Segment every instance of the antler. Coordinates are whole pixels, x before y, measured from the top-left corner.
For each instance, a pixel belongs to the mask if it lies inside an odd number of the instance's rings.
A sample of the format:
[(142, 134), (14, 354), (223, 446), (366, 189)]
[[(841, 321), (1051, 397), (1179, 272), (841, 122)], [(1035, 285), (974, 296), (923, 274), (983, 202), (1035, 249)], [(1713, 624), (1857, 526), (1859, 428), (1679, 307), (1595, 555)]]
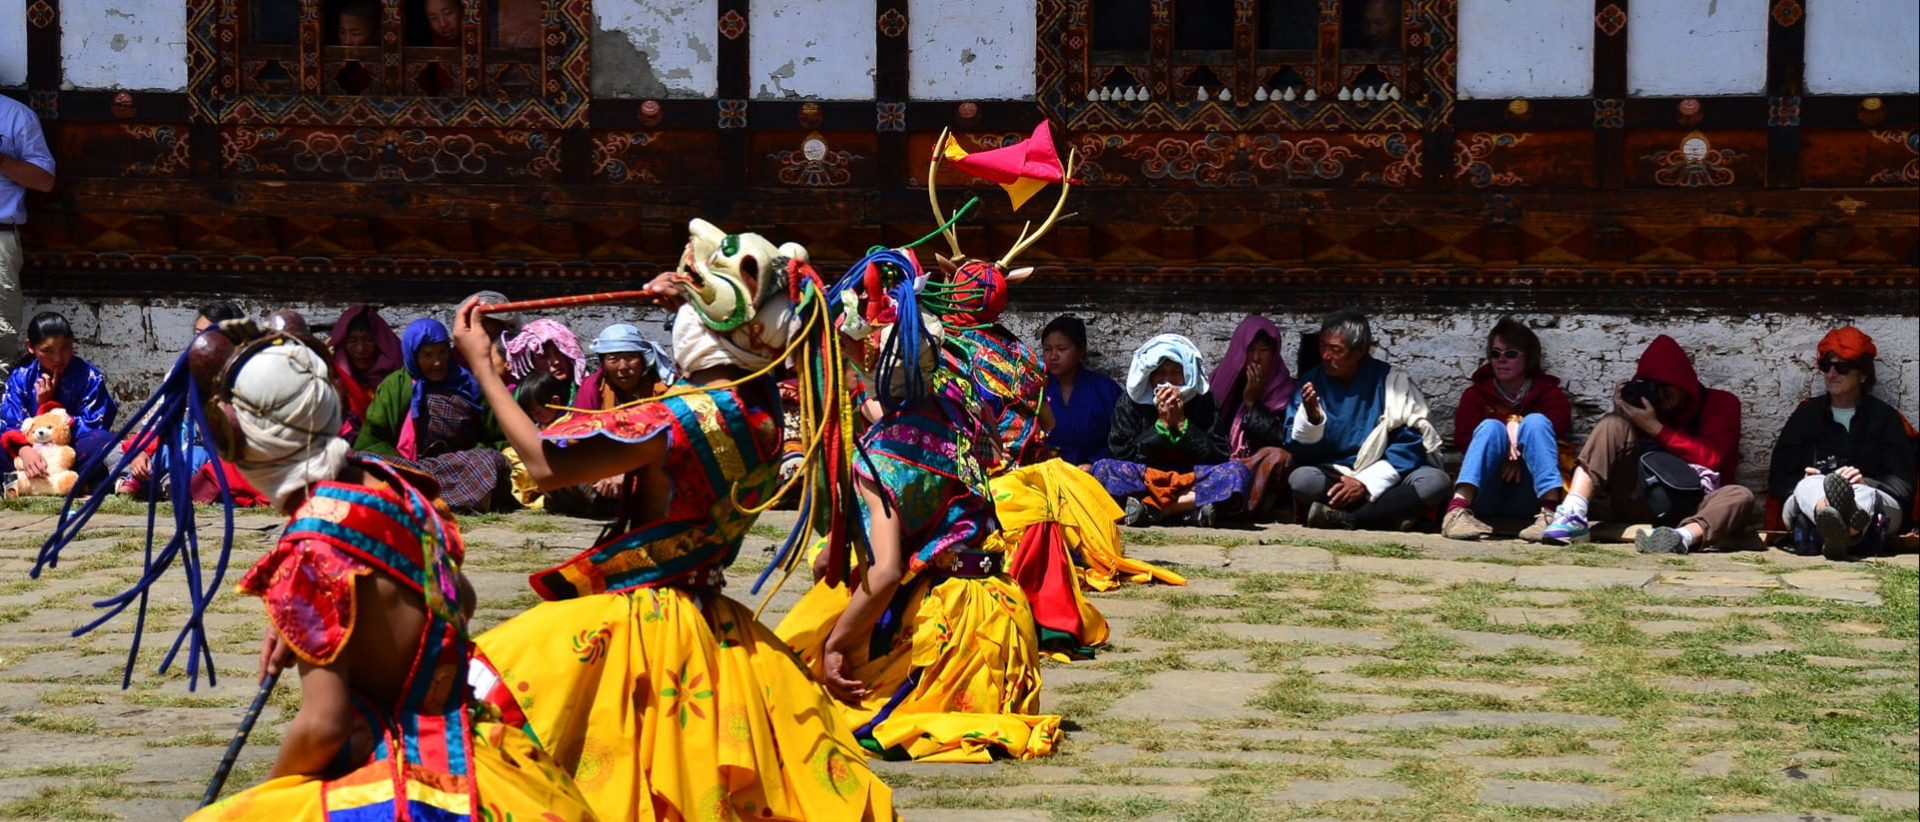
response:
[(948, 219), (942, 212), (938, 202), (936, 184), (937, 173), (949, 135), (949, 129), (943, 129), (933, 148), (927, 179), (929, 198), (936, 224), (945, 236), (956, 260), (961, 259), (963, 255), (955, 231), (947, 227)]
[(1025, 250), (1046, 233), (1060, 217), (1068, 196), (1076, 163), (1076, 153), (1071, 148), (1062, 172), (1060, 196), (1047, 219), (1029, 236), (1024, 226), (1017, 240), (1007, 253), (995, 264), (1004, 270), (1018, 254)]

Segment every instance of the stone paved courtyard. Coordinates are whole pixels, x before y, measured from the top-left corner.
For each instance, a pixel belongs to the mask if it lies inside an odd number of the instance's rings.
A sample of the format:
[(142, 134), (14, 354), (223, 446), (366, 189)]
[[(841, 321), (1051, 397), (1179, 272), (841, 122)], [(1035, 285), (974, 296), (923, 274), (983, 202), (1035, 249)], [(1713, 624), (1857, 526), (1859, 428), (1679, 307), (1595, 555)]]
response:
[[(1114, 625), (1114, 645), (1095, 660), (1046, 667), (1043, 707), (1065, 715), (1070, 733), (1060, 752), (1047, 760), (976, 765), (878, 763), (908, 819), (944, 822), (1353, 820), (1915, 820), (1919, 815), (1916, 555), (1837, 566), (1773, 551), (1648, 558), (1621, 544), (1552, 548), (1503, 541), (1461, 544), (1427, 536), (1309, 532), (1289, 525), (1247, 531), (1129, 530), (1129, 553), (1175, 567), (1192, 579), (1187, 587), (1128, 587), (1095, 599)], [(67, 632), (94, 617), (89, 602), (124, 588), (141, 553), (130, 508), (100, 517), (58, 568), (33, 581), (25, 575), (53, 519), (44, 505), (8, 504), (0, 524), (0, 819), (175, 821), (193, 808), (253, 688), (251, 676), (264, 618), (256, 601), (224, 592), (211, 618), (222, 684), (189, 694), (182, 675), (152, 672), (184, 608), (177, 584), (156, 600), (133, 688), (118, 688), (131, 618), (77, 641)], [(534, 603), (523, 576), (588, 544), (593, 524), (527, 513), (464, 520), (482, 630)], [(298, 694), (292, 678), (283, 682), (229, 786), (235, 790), (262, 779)], [(231, 581), (277, 532), (277, 517), (244, 514)], [(770, 514), (743, 551), (739, 585), (789, 519)], [(768, 624), (799, 596), (796, 588), (775, 597)]]

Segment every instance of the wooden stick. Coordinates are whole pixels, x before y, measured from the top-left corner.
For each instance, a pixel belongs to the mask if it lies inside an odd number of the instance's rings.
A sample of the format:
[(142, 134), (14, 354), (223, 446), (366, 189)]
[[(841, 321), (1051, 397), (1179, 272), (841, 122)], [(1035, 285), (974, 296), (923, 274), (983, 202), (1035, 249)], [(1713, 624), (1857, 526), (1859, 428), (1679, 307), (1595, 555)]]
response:
[(662, 295), (656, 292), (643, 290), (630, 290), (596, 294), (574, 295), (492, 304), (482, 304), (479, 308), (483, 314), (511, 313), (574, 306), (630, 302), (655, 304)]
[(268, 676), (261, 684), (255, 698), (242, 720), (204, 794), (200, 807), (206, 807), (217, 799), (237, 759), (280, 676), (280, 672), (276, 671)]

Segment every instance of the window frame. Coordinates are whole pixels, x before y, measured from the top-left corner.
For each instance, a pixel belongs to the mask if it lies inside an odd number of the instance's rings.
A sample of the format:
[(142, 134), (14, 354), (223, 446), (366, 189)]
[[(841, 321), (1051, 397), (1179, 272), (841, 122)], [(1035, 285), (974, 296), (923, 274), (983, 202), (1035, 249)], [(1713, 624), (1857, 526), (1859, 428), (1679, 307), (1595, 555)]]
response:
[[(1148, 48), (1143, 61), (1137, 52), (1094, 50), (1092, 40), (1096, 0), (1038, 0), (1038, 46), (1037, 97), (1044, 111), (1071, 130), (1366, 131), (1426, 130), (1449, 122), (1455, 101), (1453, 60), (1458, 0), (1403, 0), (1400, 23), (1401, 59), (1393, 62), (1346, 62), (1355, 50), (1341, 48), (1344, 6), (1361, 0), (1318, 0), (1315, 50), (1259, 49), (1259, 0), (1234, 0), (1233, 49), (1194, 53), (1173, 49), (1175, 0), (1149, 0)], [(1149, 102), (1088, 99), (1089, 88), (1097, 92), (1114, 69), (1122, 69), (1152, 92)], [(1340, 101), (1339, 90), (1352, 87), (1371, 69), (1401, 91), (1400, 100)], [(1294, 102), (1258, 101), (1256, 93), (1272, 75), (1290, 67), (1301, 77)], [(1232, 90), (1233, 101), (1219, 101), (1219, 87), (1208, 83), (1208, 100), (1197, 100), (1187, 79), (1204, 66)], [(1318, 99), (1309, 103), (1303, 97), (1310, 86)]]
[[(323, 43), (325, 0), (298, 0), (297, 35), (292, 45), (252, 43), (251, 14), (257, 0), (188, 0), (189, 97), (194, 120), (251, 125), (447, 126), (558, 128), (584, 123), (590, 94), (588, 78), (592, 0), (542, 0), (540, 46), (534, 49), (488, 46), (489, 34), (481, 20), (490, 0), (462, 0), (463, 15), (459, 46), (411, 46), (404, 44), (404, 3), (414, 0), (378, 0), (382, 13), (376, 46), (342, 46)], [(255, 85), (254, 74), (265, 60), (278, 60), (293, 78), (290, 91), (266, 92)], [(334, 83), (335, 73), (355, 59), (374, 78), (368, 93), (346, 93)], [(450, 91), (427, 95), (416, 78), (437, 61), (451, 78)], [(525, 85), (524, 93), (500, 83), (518, 69), (515, 86)]]

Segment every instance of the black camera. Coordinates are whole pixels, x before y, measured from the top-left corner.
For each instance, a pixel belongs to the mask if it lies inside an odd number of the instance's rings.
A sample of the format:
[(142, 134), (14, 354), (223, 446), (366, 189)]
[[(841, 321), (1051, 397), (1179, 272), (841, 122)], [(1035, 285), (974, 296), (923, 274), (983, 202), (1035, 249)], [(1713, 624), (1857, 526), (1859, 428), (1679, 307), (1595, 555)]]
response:
[(1817, 471), (1822, 474), (1827, 474), (1835, 472), (1839, 468), (1848, 464), (1843, 458), (1837, 455), (1831, 455), (1823, 457), (1816, 461), (1813, 467)]
[(1640, 377), (1627, 382), (1621, 389), (1620, 395), (1623, 404), (1637, 407), (1641, 406), (1657, 408), (1661, 397), (1662, 385), (1660, 381), (1646, 377)]

